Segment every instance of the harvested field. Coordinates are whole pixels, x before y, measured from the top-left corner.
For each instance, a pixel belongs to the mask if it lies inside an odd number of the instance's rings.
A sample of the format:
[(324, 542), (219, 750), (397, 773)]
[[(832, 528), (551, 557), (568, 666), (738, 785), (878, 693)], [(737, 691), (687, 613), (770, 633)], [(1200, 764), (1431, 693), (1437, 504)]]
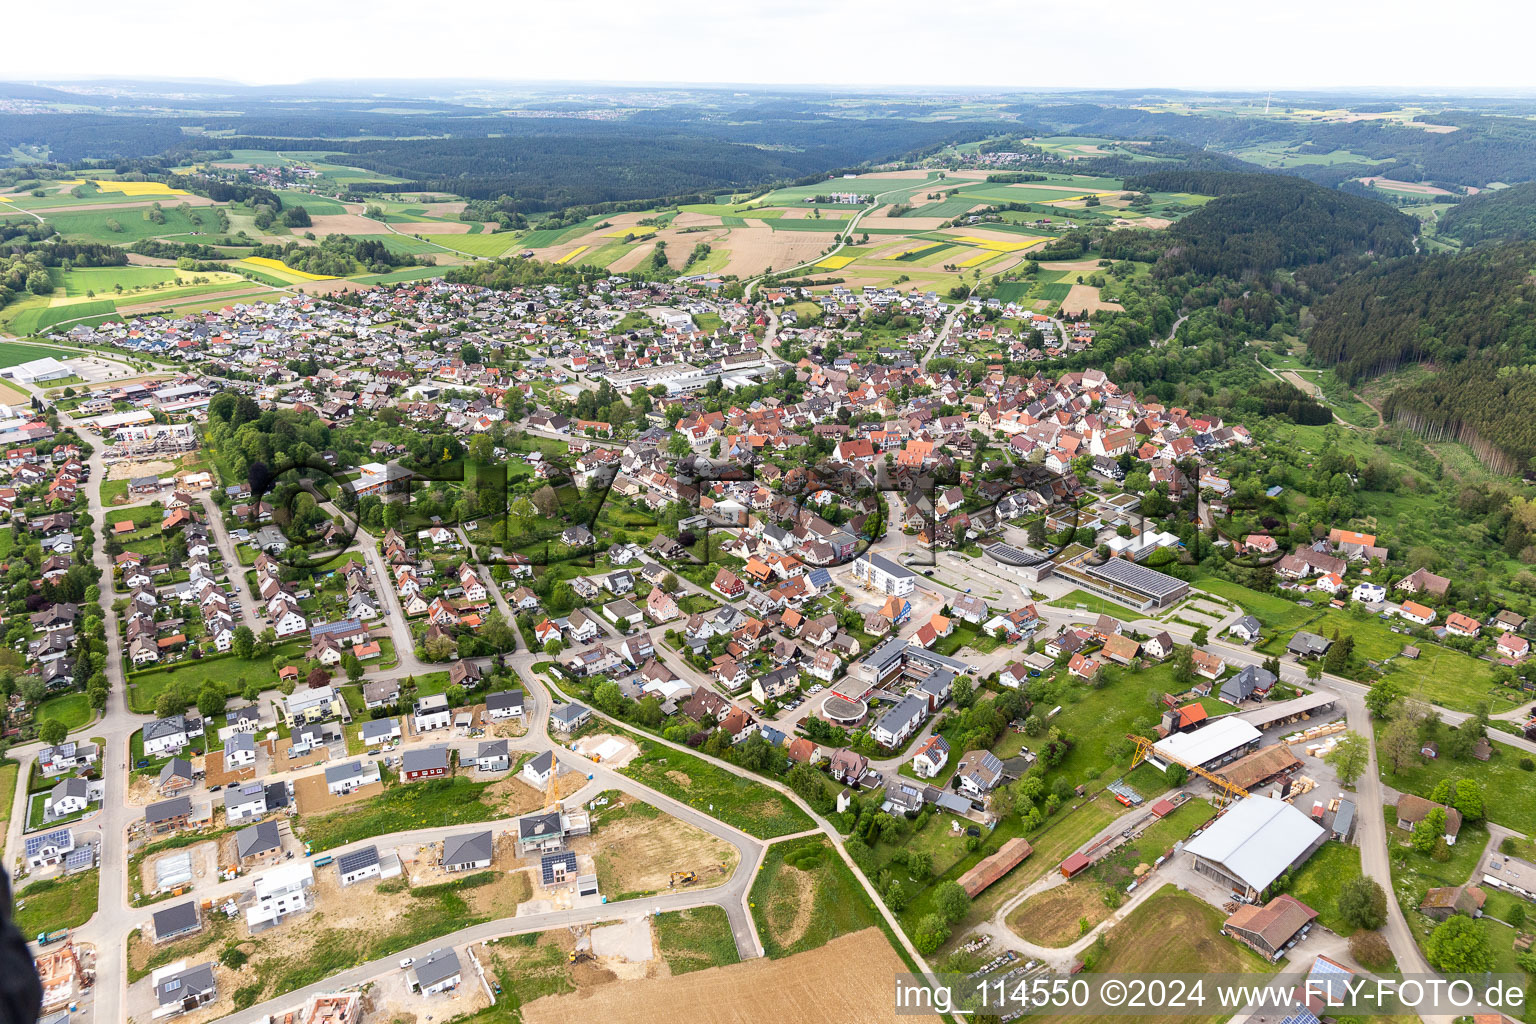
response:
[(378, 222), (356, 214), (311, 214), (312, 225), (308, 230), (312, 231), (317, 237), (322, 238), (329, 234), (336, 233), (359, 235), (377, 234), (384, 230)]
[(739, 862), (739, 853), (730, 843), (625, 795), (623, 802), (598, 811), (591, 836), (574, 840), (570, 847), (579, 854), (592, 854), (602, 891), (612, 900), (623, 899), (626, 894), (665, 891), (673, 871), (695, 871), (698, 877), (694, 887), (709, 887), (725, 883)]
[(610, 264), (609, 269), (615, 272), (633, 270), (643, 262), (649, 259), (655, 245), (653, 241), (639, 244)]
[(136, 253), (127, 253), (127, 260), (129, 265), (140, 266), (175, 267), (176, 259), (148, 256)]
[(1164, 218), (1153, 217), (1125, 218), (1121, 217), (1115, 221), (1115, 226), (1126, 226), (1153, 229), (1162, 229), (1171, 225), (1172, 221)]
[(345, 796), (336, 796), (328, 791), (323, 772), (294, 780), (294, 794), (297, 808), (300, 814), (323, 813), (367, 800), (382, 793), (384, 788), (381, 781), (364, 786)]
[(1375, 185), (1381, 188), (1396, 191), (1435, 196), (1443, 196), (1452, 195), (1449, 191), (1439, 187), (1421, 183), (1405, 182), (1378, 176), (1357, 179), (1365, 185)]
[(760, 274), (770, 267), (783, 269), (816, 259), (836, 238), (833, 232), (798, 231), (792, 232), (776, 232), (767, 227), (752, 226), (733, 229), (726, 245), (731, 255), (724, 272), (747, 276)]
[[(521, 1007), (525, 1024), (561, 1024), (572, 1019), (597, 1019), (609, 1024), (645, 1024), (674, 1019), (683, 1006), (692, 1024), (779, 1024), (783, 1021), (837, 1020), (849, 1024), (897, 1021), (891, 1005), (890, 977), (907, 969), (878, 929), (870, 928), (835, 940), (822, 949), (778, 960), (761, 959), (664, 978), (655, 978), (540, 998)], [(751, 992), (772, 993), (772, 998), (742, 998)]]
[(1056, 271), (1073, 276), (1080, 275), (1086, 275), (1096, 272), (1099, 268), (1097, 259), (1087, 259), (1085, 260), (1049, 262), (1041, 262), (1041, 267), (1045, 270)]
[(1107, 918), (1111, 912), (1104, 901), (1104, 888), (1090, 879), (1064, 883), (1028, 898), (1008, 916), (1007, 922), (1009, 929), (1027, 941), (1054, 948), (1069, 946), (1087, 931), (1080, 924), (1085, 918), (1090, 929)]
[(184, 203), (193, 207), (214, 205), (214, 201), (206, 197), (189, 194), (185, 195), (158, 195), (149, 194), (122, 202), (82, 204), (56, 207), (41, 207), (28, 211), (40, 215), (78, 213), (85, 209), (92, 212), (122, 209), (147, 209), (152, 203), (159, 202), (163, 207), (178, 206)]
[(671, 226), (675, 229), (679, 228), (705, 226), (714, 227), (721, 227), (721, 219), (719, 215), (685, 211), (679, 213), (673, 221)]
[(1072, 284), (1066, 299), (1062, 303), (1062, 312), (1094, 312), (1102, 310), (1123, 311), (1123, 306), (1116, 302), (1108, 302), (1100, 299), (1100, 289), (1091, 285)]
[(187, 305), (202, 305), (227, 299), (237, 300), (244, 296), (250, 296), (271, 291), (270, 287), (262, 284), (250, 284), (229, 289), (205, 293), (193, 296), (185, 296), (180, 300), (145, 301), (128, 305), (118, 305), (117, 312), (125, 316), (130, 316)]
[(897, 230), (909, 233), (937, 230), (947, 222), (947, 218), (912, 215), (895, 218), (877, 212), (866, 216), (860, 220), (855, 234), (863, 230), (871, 230), (879, 228)]

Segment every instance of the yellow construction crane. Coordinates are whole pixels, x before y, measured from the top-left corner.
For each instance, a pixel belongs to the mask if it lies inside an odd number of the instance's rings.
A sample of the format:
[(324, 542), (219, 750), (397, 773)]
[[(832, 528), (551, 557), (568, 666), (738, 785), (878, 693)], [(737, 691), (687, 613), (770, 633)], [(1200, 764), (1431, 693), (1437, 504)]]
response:
[[(1217, 807), (1224, 806), (1229, 800), (1249, 796), (1248, 791), (1215, 774), (1210, 773), (1198, 765), (1188, 763), (1158, 751), (1157, 758), (1180, 765), (1189, 772), (1210, 782), (1217, 791)], [(1151, 756), (1154, 741), (1134, 734), (1127, 734), (1127, 738), (1134, 742), (1135, 746), (1131, 768), (1133, 769)]]

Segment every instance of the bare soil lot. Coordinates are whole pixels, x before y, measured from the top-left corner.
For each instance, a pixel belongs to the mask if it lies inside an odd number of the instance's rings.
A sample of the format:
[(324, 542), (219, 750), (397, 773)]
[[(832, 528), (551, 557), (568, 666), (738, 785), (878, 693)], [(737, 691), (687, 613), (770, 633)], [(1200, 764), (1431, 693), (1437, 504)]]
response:
[(381, 794), (384, 788), (382, 782), (370, 783), (345, 796), (334, 795), (328, 790), (323, 772), (294, 780), (294, 792), (297, 809), (301, 814), (324, 813), (345, 806), (361, 802)]
[(1069, 946), (1083, 934), (1081, 921), (1086, 919), (1090, 928), (1106, 919), (1110, 912), (1103, 899), (1104, 888), (1093, 881), (1081, 880), (1059, 885), (1028, 898), (1008, 916), (1007, 926), (1024, 940), (1055, 948)]
[[(894, 1015), (890, 989), (891, 976), (906, 969), (881, 933), (873, 928), (837, 938), (820, 949), (778, 960), (760, 959), (668, 977), (653, 977), (623, 985), (579, 986), (574, 993), (546, 996), (522, 1007), (525, 1024), (563, 1024), (571, 1020), (599, 1020), (609, 1024), (670, 1024), (685, 1006), (690, 1024), (781, 1024), (785, 1021), (839, 1021), (848, 1024), (867, 1024), (924, 1019)], [(771, 994), (771, 998), (750, 998), (751, 993)]]
[(1062, 303), (1062, 312), (1094, 312), (1102, 310), (1122, 311), (1124, 306), (1116, 302), (1108, 302), (1100, 299), (1100, 289), (1090, 285), (1073, 284), (1066, 299)]
[[(367, 235), (388, 233), (388, 229), (380, 222), (355, 214), (311, 214), (312, 225), (309, 229), (320, 239), (329, 234), (336, 233)], [(413, 228), (419, 226), (413, 224), (409, 226)]]
[(666, 891), (672, 871), (696, 872), (696, 889), (720, 885), (727, 881), (740, 859), (736, 848), (700, 829), (626, 796), (623, 801), (624, 817), (604, 823), (605, 812), (611, 815), (612, 807), (597, 812), (593, 835), (575, 840), (570, 847), (579, 854), (592, 854), (602, 891), (612, 900), (629, 893)]

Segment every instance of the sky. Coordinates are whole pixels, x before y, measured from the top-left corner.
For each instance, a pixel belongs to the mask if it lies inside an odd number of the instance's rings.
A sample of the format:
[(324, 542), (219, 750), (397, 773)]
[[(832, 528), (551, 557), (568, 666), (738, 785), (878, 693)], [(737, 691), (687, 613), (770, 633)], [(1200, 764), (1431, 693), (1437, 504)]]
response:
[(1536, 5), (1524, 0), (1495, 0), (1458, 12), (1438, 0), (1393, 0), (1389, 3), (1330, 0), (1099, 0), (1078, 4), (1038, 0), (723, 0), (509, 0), (374, 0), (365, 4), (296, 3), (290, 0), (253, 4), (72, 0), (66, 19), (51, 4), (16, 4), (4, 17), (9, 45), (0, 79), (43, 81), (98, 77), (231, 79), (249, 84), (284, 84), (331, 78), (476, 78), (510, 80), (1088, 88), (1169, 88), (1268, 90), (1350, 88), (1472, 92), (1483, 90), (1536, 92), (1527, 48), (1536, 25)]

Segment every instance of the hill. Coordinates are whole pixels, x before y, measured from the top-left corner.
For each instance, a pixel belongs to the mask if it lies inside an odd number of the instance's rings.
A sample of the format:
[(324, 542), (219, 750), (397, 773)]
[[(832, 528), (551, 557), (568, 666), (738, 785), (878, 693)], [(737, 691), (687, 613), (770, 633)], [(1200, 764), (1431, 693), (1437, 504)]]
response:
[(1412, 252), (1416, 221), (1379, 203), (1328, 189), (1297, 178), (1272, 174), (1170, 169), (1127, 179), (1126, 188), (1146, 192), (1188, 192), (1219, 197), (1166, 229), (1170, 244), (1163, 260), (1171, 272), (1193, 271), (1234, 277), (1327, 262), (1335, 258), (1373, 252), (1378, 256), (1397, 256)]
[(1529, 182), (1506, 189), (1481, 193), (1464, 200), (1445, 212), (1439, 220), (1438, 234), (1455, 238), (1469, 245), (1492, 240), (1520, 240), (1536, 238), (1536, 182)]

